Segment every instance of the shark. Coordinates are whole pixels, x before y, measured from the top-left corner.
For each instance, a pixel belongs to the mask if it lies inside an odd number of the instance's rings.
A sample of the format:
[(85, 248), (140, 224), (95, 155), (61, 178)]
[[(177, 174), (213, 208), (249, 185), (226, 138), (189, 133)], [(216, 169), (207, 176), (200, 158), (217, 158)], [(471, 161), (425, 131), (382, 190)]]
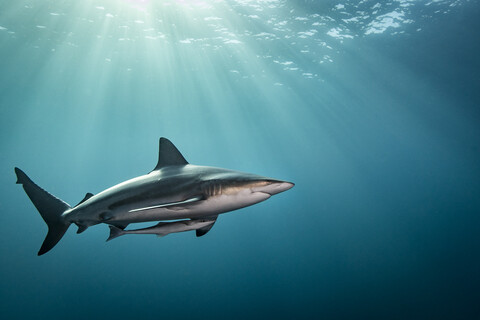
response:
[(204, 229), (214, 224), (216, 218), (204, 218), (206, 219), (184, 220), (177, 221), (171, 222), (160, 222), (154, 226), (140, 229), (130, 230), (122, 230), (122, 229), (112, 225), (109, 226), (110, 230), (110, 235), (107, 241), (109, 241), (123, 235), (128, 234), (154, 234), (158, 236), (158, 237), (162, 237), (172, 233), (176, 233), (195, 230)]
[(294, 183), (253, 174), (215, 167), (193, 165), (188, 162), (173, 143), (163, 136), (159, 141), (159, 154), (157, 164), (153, 170), (147, 174), (122, 182), (96, 194), (89, 193), (76, 205), (72, 206), (44, 190), (36, 184), (19, 168), (15, 166), (16, 183), (21, 185), (47, 225), (48, 229), (47, 234), (38, 252), (39, 256), (48, 252), (61, 240), (70, 225), (75, 224), (78, 228), (77, 233), (82, 233), (89, 227), (102, 223), (116, 227), (123, 230), (131, 223), (188, 219), (193, 221), (206, 218), (214, 222), (195, 229), (197, 237), (205, 235), (213, 226), (219, 214), (221, 214), (253, 205), (266, 200), (272, 196), (292, 188)]

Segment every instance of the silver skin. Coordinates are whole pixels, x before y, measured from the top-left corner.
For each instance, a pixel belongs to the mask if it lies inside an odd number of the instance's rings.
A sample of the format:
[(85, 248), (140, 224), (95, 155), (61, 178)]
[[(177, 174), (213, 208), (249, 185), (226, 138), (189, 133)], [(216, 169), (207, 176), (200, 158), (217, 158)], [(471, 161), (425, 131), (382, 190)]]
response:
[(192, 220), (205, 219), (214, 221), (209, 225), (194, 229), (197, 236), (202, 236), (208, 232), (219, 214), (249, 206), (265, 200), (273, 195), (287, 190), (293, 187), (293, 183), (225, 169), (193, 165), (189, 164), (175, 146), (167, 138), (160, 138), (158, 163), (152, 172), (118, 184), (95, 195), (88, 193), (80, 203), (73, 207), (39, 187), (20, 169), (16, 166), (17, 183), (22, 185), (24, 190), (48, 226), (48, 232), (37, 255), (43, 255), (54, 247), (61, 239), (72, 223), (78, 226), (77, 234), (85, 231), (88, 227), (101, 223), (111, 224), (111, 231), (118, 232), (115, 228), (123, 229), (131, 223), (167, 220), (191, 219)]
[(176, 233), (196, 230), (210, 226), (215, 223), (215, 219), (198, 219), (196, 220), (184, 220), (172, 222), (161, 222), (156, 225), (151, 227), (133, 230), (124, 230), (111, 226), (115, 232), (112, 232), (110, 237), (107, 241), (126, 234), (154, 234), (161, 237), (165, 236), (172, 233)]
[(97, 194), (75, 207), (65, 211), (61, 216), (66, 223), (74, 223), (83, 228), (102, 223), (106, 223), (123, 227), (131, 223), (165, 220), (190, 219), (216, 215), (255, 204), (265, 200), (276, 194), (287, 190), (293, 187), (292, 183), (225, 169), (187, 164), (169, 166), (118, 184)]

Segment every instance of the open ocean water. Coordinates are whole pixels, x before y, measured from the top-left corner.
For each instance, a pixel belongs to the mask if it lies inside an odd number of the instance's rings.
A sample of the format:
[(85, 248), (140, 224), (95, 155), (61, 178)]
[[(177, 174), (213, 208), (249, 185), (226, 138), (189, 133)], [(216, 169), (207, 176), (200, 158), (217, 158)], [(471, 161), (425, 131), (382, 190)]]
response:
[[(102, 0), (68, 1), (0, 0), (0, 319), (480, 319), (480, 3), (473, 0), (310, 1), (304, 0)], [(117, 183), (149, 172), (157, 164), (158, 140), (162, 135), (172, 140), (190, 163), (228, 168), (295, 182), (296, 187), (257, 205), (222, 215), (206, 236), (197, 239), (192, 231), (163, 237), (129, 235), (107, 243), (108, 227), (102, 223), (77, 236), (73, 226), (52, 252), (36, 257), (48, 228), (16, 180), (13, 168), (19, 166), (41, 187), (74, 206), (88, 192), (96, 193)]]

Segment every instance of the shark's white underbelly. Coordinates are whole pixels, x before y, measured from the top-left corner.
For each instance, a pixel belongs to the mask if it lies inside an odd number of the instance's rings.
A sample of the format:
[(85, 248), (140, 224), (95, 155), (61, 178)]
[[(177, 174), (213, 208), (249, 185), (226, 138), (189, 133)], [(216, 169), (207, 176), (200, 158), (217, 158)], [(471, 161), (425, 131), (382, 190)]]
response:
[(237, 194), (231, 195), (224, 194), (211, 197), (205, 200), (196, 201), (196, 202), (157, 208), (148, 208), (144, 210), (136, 210), (132, 212), (118, 209), (116, 212), (112, 212), (110, 219), (105, 223), (130, 223), (156, 221), (181, 219), (190, 218), (196, 218), (220, 214), (242, 208), (265, 200), (269, 198), (270, 194), (259, 192), (254, 192), (248, 189)]

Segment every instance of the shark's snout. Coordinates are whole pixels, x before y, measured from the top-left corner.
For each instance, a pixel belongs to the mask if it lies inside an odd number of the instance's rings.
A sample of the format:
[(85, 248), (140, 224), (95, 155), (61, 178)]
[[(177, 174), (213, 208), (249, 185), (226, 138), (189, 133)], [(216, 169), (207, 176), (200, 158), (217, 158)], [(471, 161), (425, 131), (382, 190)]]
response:
[(283, 192), (290, 189), (294, 186), (294, 183), (284, 181), (274, 180), (272, 181), (267, 181), (267, 184), (253, 188), (252, 191), (257, 192), (261, 192), (273, 195)]

